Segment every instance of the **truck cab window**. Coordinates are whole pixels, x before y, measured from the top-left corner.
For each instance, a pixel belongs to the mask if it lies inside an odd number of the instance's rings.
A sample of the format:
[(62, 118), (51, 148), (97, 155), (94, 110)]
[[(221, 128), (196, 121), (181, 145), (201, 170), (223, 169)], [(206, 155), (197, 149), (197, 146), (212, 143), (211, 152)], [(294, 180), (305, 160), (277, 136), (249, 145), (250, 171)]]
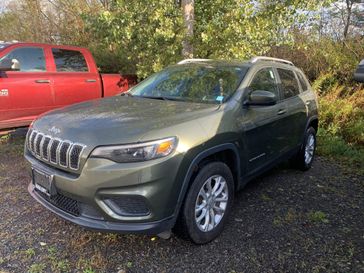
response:
[(88, 67), (85, 59), (82, 53), (78, 51), (74, 50), (68, 50), (64, 49), (53, 48), (52, 53), (54, 57), (57, 72), (86, 72), (88, 71)]
[(0, 59), (0, 63), (1, 62), (7, 59), (11, 60), (15, 59), (19, 62), (20, 70), (17, 71), (24, 72), (45, 72), (46, 70), (46, 66), (44, 53), (42, 48), (34, 47), (23, 47), (21, 48), (16, 48)]

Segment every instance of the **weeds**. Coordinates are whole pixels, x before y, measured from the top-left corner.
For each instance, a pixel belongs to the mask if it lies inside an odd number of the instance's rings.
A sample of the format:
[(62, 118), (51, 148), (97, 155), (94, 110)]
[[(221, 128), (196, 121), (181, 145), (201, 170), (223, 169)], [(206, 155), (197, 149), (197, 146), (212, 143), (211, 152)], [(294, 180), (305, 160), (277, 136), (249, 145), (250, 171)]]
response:
[(317, 223), (322, 223), (326, 224), (330, 222), (329, 221), (325, 213), (321, 211), (310, 211), (308, 214), (308, 218), (310, 222)]
[(46, 265), (42, 263), (35, 263), (31, 265), (28, 271), (28, 273), (40, 273), (44, 272), (44, 271), (46, 267)]

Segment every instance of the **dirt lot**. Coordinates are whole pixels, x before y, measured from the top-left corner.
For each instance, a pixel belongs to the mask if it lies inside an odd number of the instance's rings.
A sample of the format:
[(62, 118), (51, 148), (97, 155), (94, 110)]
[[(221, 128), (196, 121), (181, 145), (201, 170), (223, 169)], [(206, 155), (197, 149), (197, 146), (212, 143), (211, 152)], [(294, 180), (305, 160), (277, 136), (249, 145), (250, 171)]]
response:
[(245, 190), (237, 194), (234, 208), (229, 222), (222, 236), (208, 245), (197, 246), (173, 236), (169, 241), (153, 237), (130, 235), (102, 234), (84, 230), (57, 217), (46, 210), (32, 199), (26, 191), (29, 180), (22, 154), (23, 136), (9, 138), (3, 137), (0, 142), (0, 272), (146, 272), (364, 272), (364, 177), (347, 170), (324, 158), (318, 157), (310, 171), (304, 173), (294, 170), (283, 164), (248, 185)]

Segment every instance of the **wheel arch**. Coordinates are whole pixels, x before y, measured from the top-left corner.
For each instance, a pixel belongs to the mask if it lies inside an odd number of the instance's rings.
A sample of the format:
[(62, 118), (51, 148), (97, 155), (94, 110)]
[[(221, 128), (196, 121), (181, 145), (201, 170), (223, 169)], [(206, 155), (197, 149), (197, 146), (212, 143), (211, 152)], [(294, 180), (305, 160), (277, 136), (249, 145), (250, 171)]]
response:
[(210, 148), (203, 151), (193, 158), (193, 159), (189, 165), (187, 172), (183, 180), (182, 186), (179, 195), (174, 215), (176, 220), (182, 206), (191, 183), (194, 176), (198, 171), (202, 167), (210, 162), (215, 161), (221, 161), (228, 165), (232, 172), (234, 179), (234, 183), (235, 189), (239, 188), (240, 179), (241, 175), (240, 162), (240, 157), (237, 146), (232, 143), (225, 143)]

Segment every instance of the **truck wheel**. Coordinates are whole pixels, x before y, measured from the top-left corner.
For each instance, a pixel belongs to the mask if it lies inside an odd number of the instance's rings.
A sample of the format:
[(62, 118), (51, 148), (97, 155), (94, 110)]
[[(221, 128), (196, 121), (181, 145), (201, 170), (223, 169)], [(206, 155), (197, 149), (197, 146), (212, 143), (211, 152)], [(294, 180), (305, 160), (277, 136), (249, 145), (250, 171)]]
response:
[(313, 160), (315, 155), (316, 145), (316, 132), (314, 128), (313, 127), (309, 127), (306, 132), (305, 135), (303, 144), (300, 150), (294, 159), (294, 165), (298, 167), (300, 170), (305, 171), (311, 168)]
[(183, 237), (188, 238), (193, 242), (197, 244), (203, 244), (209, 242), (218, 236), (222, 231), (232, 207), (234, 195), (234, 182), (232, 174), (228, 166), (221, 162), (213, 162), (202, 167), (195, 178), (188, 192), (175, 227), (176, 232)]

